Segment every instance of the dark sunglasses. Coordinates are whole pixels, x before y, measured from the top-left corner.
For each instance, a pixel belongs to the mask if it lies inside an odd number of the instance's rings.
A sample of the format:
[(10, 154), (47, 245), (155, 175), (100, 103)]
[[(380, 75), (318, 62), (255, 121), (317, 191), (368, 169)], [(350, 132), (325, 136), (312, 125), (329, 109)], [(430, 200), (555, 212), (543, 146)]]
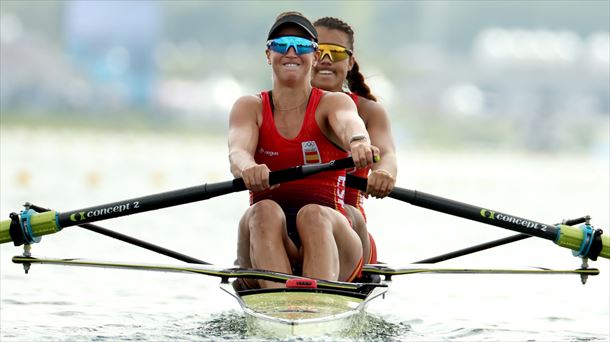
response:
[(267, 41), (266, 46), (271, 50), (278, 53), (285, 54), (287, 53), (290, 47), (293, 47), (297, 55), (301, 55), (309, 53), (316, 51), (318, 47), (317, 43), (305, 38), (294, 36), (284, 36), (273, 39)]
[(340, 45), (335, 44), (323, 43), (319, 43), (319, 49), (321, 52), (320, 60), (324, 59), (327, 55), (332, 62), (340, 61), (346, 59), (353, 55), (352, 51)]

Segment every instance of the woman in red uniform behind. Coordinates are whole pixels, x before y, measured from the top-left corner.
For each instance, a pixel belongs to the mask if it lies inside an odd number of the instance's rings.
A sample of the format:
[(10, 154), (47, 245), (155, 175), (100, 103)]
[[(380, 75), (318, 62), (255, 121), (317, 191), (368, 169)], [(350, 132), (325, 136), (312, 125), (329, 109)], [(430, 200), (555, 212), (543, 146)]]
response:
[[(346, 91), (356, 104), (359, 116), (363, 119), (371, 139), (371, 143), (380, 149), (381, 160), (373, 165), (369, 176), (369, 168), (353, 169), (352, 174), (359, 177), (368, 178), (368, 184), (367, 193), (377, 198), (382, 198), (388, 195), (394, 187), (397, 171), (395, 149), (389, 119), (385, 110), (371, 93), (360, 71), (353, 52), (354, 46), (354, 33), (352, 28), (346, 23), (339, 19), (331, 17), (325, 17), (317, 20), (314, 24), (318, 32), (320, 59), (314, 68), (312, 85), (328, 91), (341, 92)], [(377, 252), (375, 242), (372, 236), (368, 231), (363, 203), (367, 195), (355, 189), (346, 188), (345, 209), (352, 224), (361, 239), (365, 263), (377, 263)]]

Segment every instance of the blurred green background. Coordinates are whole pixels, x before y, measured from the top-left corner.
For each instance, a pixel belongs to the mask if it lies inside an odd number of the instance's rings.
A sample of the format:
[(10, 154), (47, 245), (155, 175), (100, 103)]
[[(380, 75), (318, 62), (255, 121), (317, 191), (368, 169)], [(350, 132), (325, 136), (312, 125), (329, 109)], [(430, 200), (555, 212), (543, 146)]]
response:
[(0, 5), (0, 104), (2, 129), (18, 126), (69, 127), (76, 129), (140, 130), (224, 136), (230, 107), (236, 97), (271, 88), (270, 70), (264, 59), (264, 42), (269, 27), (281, 11), (297, 10), (313, 20), (323, 16), (335, 16), (351, 24), (356, 33), (355, 52), (367, 81), (390, 113), (397, 142), (410, 147), (504, 149), (550, 153), (571, 152), (608, 157), (610, 102), (610, 2), (604, 1), (24, 1), (1, 0)]

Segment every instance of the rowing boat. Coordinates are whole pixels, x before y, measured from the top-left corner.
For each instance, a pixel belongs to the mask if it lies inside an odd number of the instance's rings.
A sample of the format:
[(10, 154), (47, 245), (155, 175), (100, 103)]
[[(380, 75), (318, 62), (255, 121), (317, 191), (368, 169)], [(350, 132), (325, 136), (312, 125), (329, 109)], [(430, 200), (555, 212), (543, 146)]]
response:
[[(270, 336), (279, 338), (292, 337), (338, 336), (344, 333), (356, 334), (361, 326), (360, 322), (367, 305), (374, 299), (385, 296), (393, 276), (424, 274), (528, 274), (549, 275), (570, 274), (585, 277), (599, 275), (599, 270), (595, 268), (586, 268), (559, 270), (532, 267), (516, 269), (480, 268), (467, 267), (451, 268), (429, 264), (420, 264), (397, 268), (382, 264), (364, 265), (363, 273), (381, 281), (372, 283), (352, 283), (307, 279), (292, 275), (269, 271), (238, 268), (222, 268), (217, 266), (196, 264), (178, 265), (167, 265), (104, 261), (88, 259), (70, 259), (44, 258), (22, 255), (13, 257), (12, 262), (23, 265), (28, 272), (32, 264), (95, 267), (162, 272), (197, 274), (221, 278), (220, 288), (236, 299), (245, 314), (248, 330), (251, 335)], [(230, 279), (245, 279), (243, 278), (268, 280), (285, 283), (287, 288), (271, 289), (238, 289)]]
[[(162, 265), (103, 261), (87, 259), (66, 259), (44, 258), (29, 256), (14, 256), (12, 262), (23, 265), (28, 271), (33, 264), (96, 267), (207, 275), (221, 278), (220, 288), (237, 300), (245, 314), (249, 332), (253, 335), (271, 336), (278, 337), (336, 335), (346, 331), (354, 332), (367, 305), (370, 301), (385, 294), (388, 286), (387, 282), (373, 283), (350, 283), (308, 279), (286, 274), (261, 270), (234, 268), (224, 269), (216, 266), (192, 264), (184, 265)], [(236, 289), (235, 283), (229, 280), (244, 278), (262, 279), (286, 283), (286, 288), (272, 289)]]
[[(230, 181), (208, 184), (81, 209), (61, 213), (28, 203), (19, 214), (13, 213), (10, 219), (0, 222), (0, 243), (12, 242), (17, 246), (24, 245), (24, 254), (13, 257), (13, 262), (22, 264), (27, 274), (33, 264), (97, 267), (196, 274), (220, 278), (220, 288), (236, 299), (243, 310), (251, 334), (276, 337), (334, 335), (357, 329), (368, 304), (376, 298), (384, 297), (394, 276), (400, 276), (431, 273), (454, 274), (532, 274), (547, 275), (564, 274), (579, 275), (584, 285), (589, 276), (599, 275), (599, 270), (589, 267), (587, 261), (610, 257), (609, 237), (591, 225), (589, 216), (550, 225), (489, 209), (475, 206), (416, 191), (396, 187), (388, 197), (421, 207), (519, 232), (516, 236), (494, 241), (419, 261), (407, 266), (365, 265), (362, 273), (372, 279), (379, 278), (376, 282), (350, 283), (302, 278), (293, 275), (261, 270), (214, 266), (204, 261), (91, 224), (91, 222), (129, 215), (208, 199), (246, 189), (241, 178)], [(102, 261), (83, 259), (42, 258), (31, 256), (31, 245), (41, 241), (42, 236), (55, 233), (72, 226), (77, 226), (186, 262), (178, 265), (163, 265)], [(546, 239), (571, 250), (581, 263), (580, 268), (557, 270), (542, 268), (511, 268), (505, 269), (464, 267), (450, 268), (436, 263), (516, 241), (532, 236)], [(301, 166), (271, 173), (271, 185), (293, 180), (329, 170), (354, 167), (350, 158), (323, 164)], [(286, 284), (284, 289), (242, 289), (235, 286), (235, 280), (244, 278), (268, 280)], [(366, 188), (366, 180), (347, 177), (347, 185), (361, 190)]]

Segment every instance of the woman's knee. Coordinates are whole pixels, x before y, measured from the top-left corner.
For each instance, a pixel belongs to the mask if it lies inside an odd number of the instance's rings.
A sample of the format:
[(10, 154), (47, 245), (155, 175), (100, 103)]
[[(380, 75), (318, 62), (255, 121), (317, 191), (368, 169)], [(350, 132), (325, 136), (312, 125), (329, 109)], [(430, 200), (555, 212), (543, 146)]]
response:
[(309, 204), (300, 209), (296, 217), (296, 221), (297, 229), (300, 235), (315, 235), (326, 232), (332, 232), (332, 224), (331, 219), (328, 215), (325, 207), (313, 204)]
[(304, 206), (298, 211), (296, 219), (297, 223), (310, 224), (316, 223), (329, 220), (328, 214), (327, 210), (331, 208), (329, 208), (315, 204), (309, 204)]
[(274, 201), (270, 200), (263, 200), (258, 202), (251, 205), (246, 214), (246, 219), (249, 225), (253, 224), (251, 223), (261, 224), (276, 220), (283, 220), (284, 215), (282, 210), (280, 206)]
[(363, 237), (367, 235), (367, 229), (366, 222), (360, 210), (350, 205), (346, 205), (345, 208), (346, 213), (351, 223), (352, 227), (357, 233), (358, 235)]
[(248, 210), (244, 223), (250, 232), (250, 235), (264, 233), (280, 233), (285, 223), (285, 216), (280, 206), (275, 202), (271, 200), (263, 200), (252, 205)]

